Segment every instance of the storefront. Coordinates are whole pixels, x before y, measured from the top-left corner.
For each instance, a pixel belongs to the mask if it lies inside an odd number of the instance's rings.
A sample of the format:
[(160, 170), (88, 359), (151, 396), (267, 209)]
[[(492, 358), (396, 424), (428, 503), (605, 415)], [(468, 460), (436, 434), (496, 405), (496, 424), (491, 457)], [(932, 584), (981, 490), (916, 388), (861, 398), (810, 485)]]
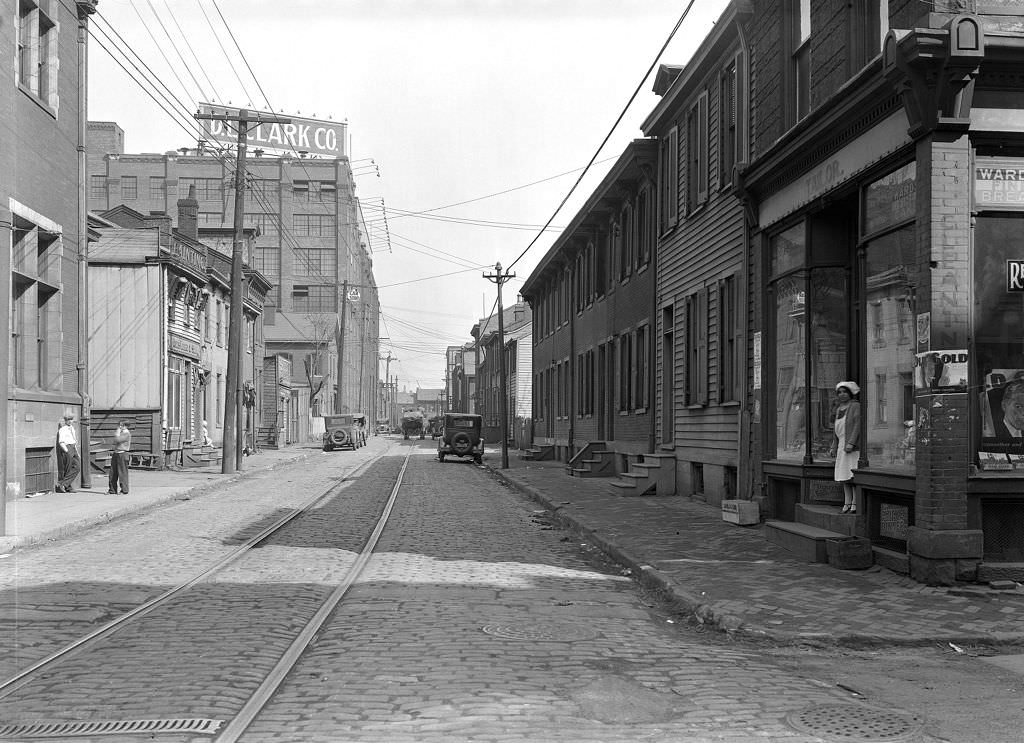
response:
[[(943, 34), (931, 31), (889, 32), (882, 77), (854, 91), (781, 144), (746, 173), (745, 191), (753, 206), (752, 249), (759, 262), (759, 315), (754, 342), (754, 426), (765, 506), (772, 518), (849, 531), (870, 538), (876, 561), (929, 584), (1024, 576), (1024, 443), (1024, 184), (1024, 119), (999, 92), (1002, 56), (985, 75), (986, 36), (973, 18), (958, 15)], [(860, 388), (859, 462), (854, 470), (857, 514), (837, 521), (843, 486), (834, 480), (833, 444), (837, 383), (854, 380)], [(935, 75), (923, 74), (919, 45), (929, 47)], [(975, 79), (978, 96), (988, 108), (971, 113)], [(934, 36), (947, 46), (935, 52)]]

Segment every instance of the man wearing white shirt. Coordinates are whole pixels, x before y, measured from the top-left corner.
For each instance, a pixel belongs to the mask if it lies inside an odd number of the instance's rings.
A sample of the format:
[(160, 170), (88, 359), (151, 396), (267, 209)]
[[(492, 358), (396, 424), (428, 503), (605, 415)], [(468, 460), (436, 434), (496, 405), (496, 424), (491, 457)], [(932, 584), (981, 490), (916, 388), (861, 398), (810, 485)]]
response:
[(54, 491), (69, 493), (74, 492), (73, 487), (75, 480), (81, 472), (81, 462), (77, 447), (77, 437), (74, 426), (74, 417), (69, 415), (62, 417), (57, 436), (58, 482)]

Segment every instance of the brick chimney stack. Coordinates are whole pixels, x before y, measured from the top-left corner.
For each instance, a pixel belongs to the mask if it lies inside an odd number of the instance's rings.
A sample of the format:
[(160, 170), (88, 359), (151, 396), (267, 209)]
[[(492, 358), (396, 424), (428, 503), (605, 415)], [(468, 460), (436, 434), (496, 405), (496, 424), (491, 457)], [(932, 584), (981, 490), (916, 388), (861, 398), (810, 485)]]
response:
[(188, 197), (177, 200), (178, 220), (178, 231), (190, 238), (194, 240), (198, 240), (198, 210), (199, 206), (196, 197), (195, 184), (189, 186)]

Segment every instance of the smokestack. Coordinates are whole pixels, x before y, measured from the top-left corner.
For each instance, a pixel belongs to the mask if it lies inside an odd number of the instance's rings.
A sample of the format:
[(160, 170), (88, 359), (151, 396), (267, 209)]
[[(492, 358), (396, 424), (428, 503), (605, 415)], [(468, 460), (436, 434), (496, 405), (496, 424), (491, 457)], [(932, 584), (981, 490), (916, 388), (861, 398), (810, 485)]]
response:
[(194, 240), (198, 240), (198, 210), (199, 206), (196, 197), (195, 185), (193, 183), (189, 188), (188, 197), (177, 200), (178, 218), (178, 229), (181, 233)]

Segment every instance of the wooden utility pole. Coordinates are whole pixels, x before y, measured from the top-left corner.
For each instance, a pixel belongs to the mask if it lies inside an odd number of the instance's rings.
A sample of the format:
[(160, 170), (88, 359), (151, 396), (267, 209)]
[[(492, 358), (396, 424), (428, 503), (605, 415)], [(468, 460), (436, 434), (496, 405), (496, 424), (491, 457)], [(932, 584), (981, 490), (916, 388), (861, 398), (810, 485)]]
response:
[(497, 305), (499, 342), (497, 351), (499, 367), (499, 392), (502, 460), (501, 469), (508, 469), (508, 421), (507, 398), (507, 374), (505, 365), (502, 285), (516, 275), (503, 270), (500, 262), (495, 265), (495, 274), (483, 274), (483, 277), (491, 281), (497, 285), (498, 297)]
[(344, 352), (345, 348), (346, 315), (348, 284), (347, 278), (343, 283), (341, 298), (342, 306), (341, 305), (340, 327), (336, 341), (338, 358), (337, 383), (337, 390), (334, 409), (335, 414), (344, 412), (343, 405)]
[(198, 120), (213, 120), (238, 123), (237, 154), (235, 177), (234, 223), (234, 236), (231, 275), (231, 300), (228, 333), (228, 358), (226, 376), (228, 391), (225, 397), (223, 449), (222, 454), (222, 473), (230, 473), (240, 469), (242, 452), (239, 444), (242, 397), (242, 376), (241, 372), (244, 298), (243, 287), (243, 256), (244, 234), (243, 226), (246, 160), (246, 140), (250, 124), (274, 123), (283, 124), (292, 123), (290, 118), (240, 109), (237, 113), (197, 113), (193, 116)]

